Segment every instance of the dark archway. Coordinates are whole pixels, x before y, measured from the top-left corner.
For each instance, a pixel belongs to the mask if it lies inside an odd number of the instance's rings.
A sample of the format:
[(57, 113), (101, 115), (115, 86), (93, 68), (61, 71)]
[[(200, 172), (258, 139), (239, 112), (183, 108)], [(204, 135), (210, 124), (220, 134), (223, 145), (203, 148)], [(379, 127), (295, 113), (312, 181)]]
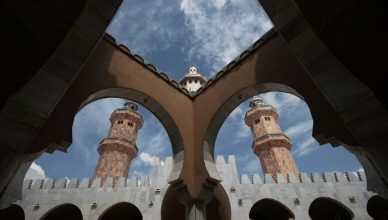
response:
[(20, 206), (13, 204), (8, 207), (8, 208), (0, 210), (0, 219), (4, 219), (4, 220), (8, 219), (19, 220), (23, 220), (25, 219), (25, 215), (23, 210)]
[[(228, 196), (221, 184), (218, 184), (214, 191), (214, 194), (210, 200), (206, 205), (206, 219), (217, 220), (231, 220), (231, 208)], [(165, 195), (163, 199), (161, 210), (161, 219), (166, 220), (173, 219), (182, 220), (186, 219), (186, 207), (178, 200), (177, 196), (177, 192), (173, 190), (171, 185), (167, 190)]]
[(309, 208), (309, 216), (310, 216), (312, 220), (349, 220), (353, 219), (354, 215), (352, 211), (344, 205), (338, 201), (327, 197), (322, 197), (315, 199), (311, 204)]
[(295, 217), (291, 210), (288, 207), (281, 203), (275, 200), (269, 198), (265, 198), (255, 203), (252, 207), (249, 213), (249, 215), (250, 219), (255, 220), (286, 220), (295, 219)]
[(176, 219), (177, 220), (184, 220), (186, 215), (185, 212), (185, 206), (181, 203), (178, 200), (176, 193), (172, 188), (171, 185), (167, 190), (164, 196), (163, 201), (161, 207), (161, 219), (164, 220)]
[(221, 184), (218, 184), (217, 188), (214, 190), (214, 194), (212, 198), (207, 204), (206, 209), (206, 213), (207, 219), (216, 220), (230, 220), (231, 218), (231, 210), (230, 201), (228, 196)]
[(81, 211), (78, 207), (72, 204), (68, 203), (67, 204), (63, 204), (56, 207), (47, 212), (41, 219), (42, 220), (81, 220), (83, 219)]
[(139, 209), (134, 205), (130, 203), (126, 202), (122, 202), (114, 205), (107, 209), (99, 218), (99, 220), (109, 220), (113, 219), (118, 220), (129, 220), (127, 219), (136, 220), (142, 220), (143, 218), (141, 213)]
[(370, 216), (375, 220), (388, 220), (388, 200), (384, 199), (379, 196), (375, 195), (368, 200), (367, 207), (367, 211)]

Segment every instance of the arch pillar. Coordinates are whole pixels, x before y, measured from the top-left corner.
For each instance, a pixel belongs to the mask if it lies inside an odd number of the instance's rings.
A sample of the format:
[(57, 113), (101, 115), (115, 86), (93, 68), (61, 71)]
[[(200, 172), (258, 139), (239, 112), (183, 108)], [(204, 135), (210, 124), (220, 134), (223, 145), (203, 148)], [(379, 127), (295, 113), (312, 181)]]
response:
[[(26, 83), (13, 94), (9, 96), (7, 101), (0, 113), (0, 199), (1, 204), (10, 204), (10, 202), (15, 201), (21, 197), (21, 188), (18, 192), (14, 191), (12, 195), (5, 192), (9, 191), (10, 183), (20, 178), (19, 176), (24, 174), (18, 171), (20, 167), (23, 167), (26, 160), (30, 163), (36, 158), (30, 156), (26, 153), (31, 153), (31, 143), (39, 133), (65, 92), (68, 90), (74, 79), (91, 53), (95, 50), (96, 46), (105, 32), (106, 28), (121, 4), (122, 0), (107, 1), (89, 0), (85, 5), (76, 20), (67, 32), (65, 37), (50, 57), (36, 73), (27, 73), (33, 75)], [(54, 149), (65, 150), (69, 147), (70, 143), (66, 141), (54, 142), (49, 146), (48, 152), (53, 152)]]
[(190, 194), (187, 188), (186, 184), (184, 184), (182, 179), (179, 179), (173, 182), (170, 182), (172, 188), (176, 193), (178, 199), (181, 203), (185, 205), (185, 214), (186, 220), (206, 220), (206, 206), (208, 202), (213, 198), (214, 192), (216, 188), (220, 181), (215, 179), (207, 178), (205, 183), (203, 185), (203, 189), (197, 198), (193, 198)]
[[(21, 199), (23, 181), (26, 173), (30, 167), (33, 161), (39, 157), (43, 153), (41, 152), (32, 154), (7, 154), (8, 158), (3, 159), (5, 160), (0, 160), (1, 162), (0, 167), (3, 168), (5, 167), (12, 171), (13, 176), (6, 178), (4, 178), (10, 182), (2, 182), (6, 184), (0, 193), (0, 210), (6, 207), (17, 199)], [(0, 172), (1, 174), (0, 178), (3, 178), (3, 176), (9, 174), (8, 172)]]

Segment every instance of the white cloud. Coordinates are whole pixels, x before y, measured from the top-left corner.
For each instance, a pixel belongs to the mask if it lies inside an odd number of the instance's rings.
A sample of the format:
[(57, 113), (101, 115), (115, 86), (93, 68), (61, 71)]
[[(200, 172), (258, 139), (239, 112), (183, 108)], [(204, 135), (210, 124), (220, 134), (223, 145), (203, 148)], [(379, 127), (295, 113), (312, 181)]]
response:
[(238, 164), (243, 164), (243, 172), (252, 174), (261, 173), (261, 166), (258, 157), (252, 153), (245, 153), (247, 154), (239, 155), (238, 155), (236, 159)]
[(157, 50), (165, 49), (171, 47), (181, 34), (174, 24), (176, 19), (172, 15), (178, 6), (176, 0), (152, 1), (130, 1), (128, 0), (123, 2), (118, 12), (112, 22), (109, 26), (107, 32), (115, 36), (115, 37), (118, 42), (128, 46), (137, 53), (144, 55), (149, 54)]
[[(160, 122), (156, 117), (152, 116), (153, 117), (147, 117), (147, 121), (145, 118), (143, 127), (140, 131), (138, 136), (137, 143), (140, 152), (146, 152), (151, 155), (160, 156), (165, 154), (171, 150), (171, 143), (166, 131)], [(147, 115), (150, 116), (152, 115)]]
[(357, 170), (357, 172), (365, 172), (363, 167), (360, 166)]
[(294, 151), (294, 154), (298, 157), (300, 157), (308, 155), (318, 148), (316, 147), (310, 146), (312, 145), (316, 142), (314, 138), (313, 137), (309, 137), (309, 138), (302, 141), (304, 142), (300, 145), (296, 146), (297, 147)]
[(154, 156), (151, 155), (147, 153), (142, 152), (139, 157), (140, 161), (145, 165), (148, 166), (152, 166), (154, 161)]
[(236, 143), (237, 142), (241, 141), (246, 138), (250, 136), (252, 133), (250, 127), (249, 127), (246, 125), (244, 120), (242, 120), (239, 125), (235, 134), (236, 138), (234, 142)]
[(24, 179), (34, 179), (32, 180), (41, 179), (45, 179), (46, 177), (45, 172), (42, 168), (42, 167), (37, 164), (34, 162), (33, 162), (27, 172)]
[(181, 11), (185, 14), (186, 26), (192, 31), (191, 47), (188, 53), (190, 59), (194, 58), (204, 60), (208, 66), (212, 67), (212, 74), (231, 61), (264, 33), (271, 28), (271, 24), (261, 7), (253, 0), (247, 1), (225, 0), (207, 1), (209, 0), (182, 0), (180, 6)]
[(228, 117), (233, 120), (240, 119), (242, 119), (245, 113), (243, 109), (243, 105), (242, 104), (240, 105), (232, 111)]
[(290, 126), (290, 127), (286, 129), (284, 133), (288, 136), (292, 138), (296, 138), (301, 136), (299, 135), (307, 134), (311, 134), (312, 126), (313, 122), (311, 119), (309, 120), (297, 123), (296, 125)]
[(265, 104), (269, 104), (273, 106), (279, 113), (280, 114), (284, 114), (288, 111), (292, 111), (300, 107), (305, 104), (303, 100), (298, 97), (288, 93), (274, 92), (270, 92), (262, 94), (260, 96), (263, 100)]
[(259, 173), (259, 168), (261, 167), (259, 162), (258, 159), (252, 159), (250, 160), (245, 162), (245, 167), (244, 167), (247, 172), (250, 173)]

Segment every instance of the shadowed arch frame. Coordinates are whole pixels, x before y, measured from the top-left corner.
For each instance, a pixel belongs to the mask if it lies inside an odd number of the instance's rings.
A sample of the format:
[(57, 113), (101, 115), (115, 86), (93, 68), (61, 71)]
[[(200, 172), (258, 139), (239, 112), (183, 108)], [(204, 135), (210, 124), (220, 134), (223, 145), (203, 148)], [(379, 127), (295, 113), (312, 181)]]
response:
[(350, 220), (354, 218), (354, 214), (349, 208), (339, 201), (335, 199), (327, 197), (320, 197), (318, 198), (317, 198), (310, 204), (308, 212), (310, 217), (314, 220), (328, 220), (333, 219)]
[(82, 220), (83, 218), (82, 213), (79, 207), (71, 203), (65, 203), (56, 206), (45, 213), (40, 219), (41, 220), (58, 220), (63, 219)]
[(125, 219), (142, 220), (143, 218), (141, 212), (138, 207), (137, 208), (134, 204), (127, 202), (120, 202), (115, 204), (114, 204), (109, 207), (102, 212), (98, 219), (99, 220), (106, 220), (115, 219), (120, 220), (120, 219), (124, 220)]
[(250, 210), (249, 215), (250, 219), (255, 220), (269, 220), (273, 219), (282, 220), (286, 220), (295, 219), (295, 215), (293, 213), (287, 206), (280, 202), (274, 199), (270, 198), (265, 198), (258, 201), (254, 204)]

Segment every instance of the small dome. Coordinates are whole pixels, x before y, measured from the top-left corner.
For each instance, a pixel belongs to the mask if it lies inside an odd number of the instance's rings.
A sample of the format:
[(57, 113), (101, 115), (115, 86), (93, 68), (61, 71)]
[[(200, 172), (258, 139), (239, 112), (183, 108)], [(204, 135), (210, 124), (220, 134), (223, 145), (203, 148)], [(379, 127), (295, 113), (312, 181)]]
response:
[(249, 106), (252, 108), (259, 105), (264, 105), (264, 103), (262, 99), (258, 96), (255, 96), (251, 98), (250, 101)]
[(197, 74), (197, 69), (194, 67), (190, 67), (188, 71), (188, 74), (191, 75), (197, 75), (198, 73)]
[(131, 109), (135, 111), (139, 110), (138, 109), (138, 107), (136, 103), (131, 101), (129, 101), (124, 104), (124, 108)]

